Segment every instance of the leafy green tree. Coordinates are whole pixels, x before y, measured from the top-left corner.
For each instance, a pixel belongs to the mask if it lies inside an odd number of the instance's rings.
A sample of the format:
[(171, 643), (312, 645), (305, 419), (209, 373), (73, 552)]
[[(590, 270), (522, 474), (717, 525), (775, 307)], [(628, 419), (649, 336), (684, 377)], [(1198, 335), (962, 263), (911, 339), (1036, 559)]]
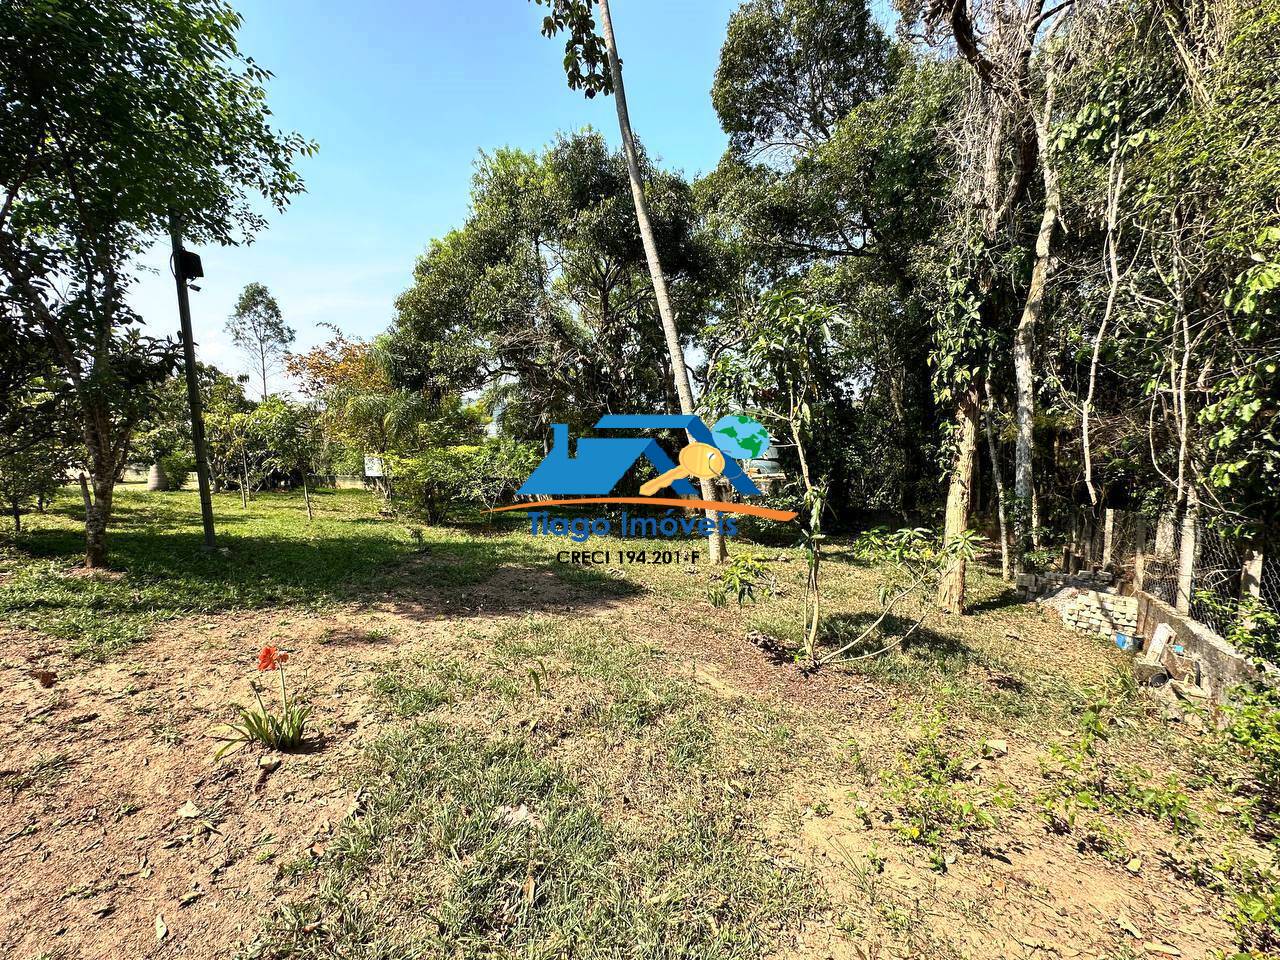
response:
[(235, 36), (241, 19), (223, 0), (59, 0), (15, 0), (0, 7), (0, 36), (5, 37), (5, 56), (0, 59), (0, 269), (4, 296), (19, 324), (47, 337), (79, 412), (91, 484), (86, 520), (86, 565), (103, 566), (114, 481), (128, 453), (132, 433), (148, 407), (148, 394), (174, 367), (175, 344), (140, 335), (124, 296), (133, 278), (130, 262), (151, 238), (166, 234), (168, 214), (176, 212), (191, 243), (234, 243), (267, 222), (255, 194), (281, 210), (303, 185), (291, 166), (294, 156), (314, 149), (310, 142), (270, 127), (263, 83), (269, 74), (239, 50)]
[(262, 444), (266, 452), (262, 463), (283, 473), (291, 480), (296, 479), (301, 483), (308, 520), (314, 519), (307, 479), (319, 455), (321, 436), (318, 427), (318, 411), (312, 406), (296, 403), (276, 395), (263, 400), (249, 415), (247, 434)]
[(489, 509), (513, 495), (536, 466), (540, 457), (533, 445), (500, 436), (467, 443), (436, 445), (416, 454), (394, 456), (388, 459), (398, 488), (409, 495), (431, 522), (442, 522), (461, 507), (479, 505)]
[(753, 156), (774, 151), (790, 154), (821, 146), (832, 138), (838, 124), (858, 106), (884, 93), (889, 45), (865, 1), (850, 0), (748, 0), (731, 16), (712, 90), (712, 102), (737, 156)]
[[(194, 464), (194, 453), (190, 413), (185, 375), (172, 375), (156, 391), (146, 415), (139, 423), (133, 442), (134, 455), (131, 461), (145, 468), (149, 464), (159, 462), (172, 488), (181, 486), (177, 474), (189, 474)], [(245, 412), (253, 407), (245, 399), (242, 383), (245, 378), (232, 378), (213, 365), (197, 363), (197, 382), (206, 419), (206, 452), (210, 465), (210, 475), (215, 492), (227, 489), (228, 478), (240, 475), (228, 461), (222, 430), (228, 413)], [(179, 468), (170, 476), (170, 465)], [(211, 434), (211, 430), (220, 431), (215, 439)]]
[(263, 400), (269, 396), (269, 374), (280, 368), (296, 335), (294, 329), (285, 324), (278, 303), (265, 285), (254, 282), (246, 285), (239, 297), (232, 313), (226, 324), (226, 329), (234, 344), (246, 354), (255, 372), (259, 375)]
[(817, 649), (821, 619), (821, 567), (824, 517), (830, 478), (818, 474), (812, 461), (815, 439), (829, 429), (823, 413), (831, 408), (823, 400), (833, 385), (846, 382), (835, 332), (843, 321), (828, 307), (811, 303), (801, 291), (781, 290), (766, 295), (746, 323), (740, 348), (721, 354), (712, 373), (715, 396), (722, 404), (748, 410), (763, 423), (772, 424), (774, 434), (781, 433), (798, 461), (805, 508), (803, 539), (808, 560), (802, 657), (815, 666), (820, 658)]
[[(470, 390), (487, 390), (486, 405), (497, 414), (505, 432), (515, 436), (546, 436), (553, 421), (587, 428), (603, 413), (627, 409), (678, 409), (652, 288), (646, 276), (645, 255), (631, 207), (625, 158), (608, 148), (600, 134), (588, 131), (559, 139), (541, 155), (506, 149), (480, 156), (474, 181), (470, 216), (463, 227), (434, 242), (416, 267), (414, 285), (397, 300), (397, 319), (386, 350), (394, 384), (436, 400)], [(654, 228), (670, 280), (670, 292), (683, 317), (682, 338), (691, 339), (712, 272), (707, 253), (695, 233), (696, 206), (691, 188), (678, 177), (646, 166)]]
[[(800, 270), (817, 300), (837, 307), (847, 323), (840, 334), (850, 368), (865, 385), (857, 402), (840, 411), (842, 447), (815, 451), (832, 480), (832, 503), (842, 515), (851, 503), (896, 510), (906, 519), (932, 508), (936, 498), (932, 464), (937, 451), (937, 415), (930, 386), (929, 355), (934, 326), (933, 292), (940, 284), (938, 237), (952, 185), (953, 149), (937, 134), (955, 120), (963, 88), (955, 64), (917, 57), (907, 46), (895, 47), (873, 23), (865, 0), (819, 3), (798, 0), (744, 3), (731, 18), (712, 97), (732, 146), (715, 172), (698, 184), (708, 228), (735, 248), (747, 286), (785, 285)], [(717, 327), (732, 339), (734, 310), (752, 310), (751, 296), (728, 310)], [(831, 391), (829, 402), (840, 403), (840, 391)], [(712, 340), (705, 347), (713, 355), (719, 347)]]
[(22, 448), (0, 453), (0, 503), (6, 507), (13, 521), (15, 534), (21, 534), (23, 509), (34, 501), (38, 507), (49, 502), (68, 479), (74, 463), (74, 447), (59, 442), (57, 438), (45, 437)]
[[(439, 421), (450, 419), (457, 394), (433, 397), (426, 392), (394, 386), (395, 360), (387, 334), (369, 342), (349, 340), (338, 331), (330, 341), (287, 359), (289, 373), (301, 383), (303, 392), (322, 406), (320, 425), (330, 445), (361, 457), (372, 453), (384, 458), (391, 451), (406, 452), (415, 450), (439, 430)], [(391, 489), (388, 476), (377, 481), (384, 494), (390, 497)]]

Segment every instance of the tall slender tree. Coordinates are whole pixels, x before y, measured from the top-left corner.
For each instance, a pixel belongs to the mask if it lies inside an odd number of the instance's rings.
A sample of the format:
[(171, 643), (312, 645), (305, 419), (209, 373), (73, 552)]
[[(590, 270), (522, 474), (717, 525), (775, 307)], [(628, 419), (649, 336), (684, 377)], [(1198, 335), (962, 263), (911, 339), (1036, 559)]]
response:
[[(669, 355), (676, 393), (682, 414), (693, 415), (696, 409), (690, 377), (650, 217), (636, 144), (630, 121), (622, 72), (622, 62), (618, 52), (608, 0), (597, 0), (600, 11), (602, 35), (596, 35), (591, 0), (536, 0), (540, 4), (545, 3), (551, 11), (544, 20), (543, 33), (549, 37), (563, 30), (568, 32), (565, 61), (570, 88), (583, 88), (589, 98), (599, 92), (612, 93), (615, 99), (621, 140), (627, 163), (635, 211)], [(725, 553), (725, 541), (720, 533), (709, 536), (709, 552), (713, 563), (721, 562)], [(712, 480), (701, 479), (702, 498), (709, 501), (717, 499)], [(716, 512), (708, 509), (708, 516), (714, 519)]]
[(265, 285), (253, 281), (245, 286), (225, 327), (233, 341), (248, 357), (260, 381), (263, 400), (269, 396), (269, 378), (272, 371), (280, 368), (287, 352), (295, 338), (295, 331), (284, 323), (281, 310), (276, 300)]

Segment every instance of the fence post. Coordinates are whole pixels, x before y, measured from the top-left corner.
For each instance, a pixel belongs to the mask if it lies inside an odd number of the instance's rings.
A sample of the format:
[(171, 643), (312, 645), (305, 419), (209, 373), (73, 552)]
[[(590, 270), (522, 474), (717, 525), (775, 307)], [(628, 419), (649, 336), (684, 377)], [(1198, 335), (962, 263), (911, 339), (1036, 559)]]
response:
[[(1241, 574), (1241, 600), (1245, 602), (1252, 597), (1256, 602), (1261, 596), (1261, 581), (1264, 556), (1262, 550), (1254, 546), (1248, 546), (1243, 549), (1243, 560)], [(1246, 630), (1252, 630), (1254, 626), (1253, 619), (1248, 615), (1246, 607), (1246, 614), (1242, 619), (1242, 627)]]
[(1190, 612), (1197, 547), (1198, 525), (1198, 498), (1194, 488), (1190, 488), (1182, 520), (1181, 529), (1176, 600), (1175, 606), (1178, 612), (1185, 614)]
[(1173, 542), (1175, 538), (1175, 530), (1174, 517), (1170, 511), (1162, 511), (1158, 518), (1154, 552), (1157, 556), (1168, 557), (1173, 554)]
[(1115, 512), (1114, 508), (1105, 508), (1103, 524), (1103, 540), (1101, 566), (1105, 569), (1110, 567), (1112, 560), (1114, 538)]
[(1134, 578), (1134, 588), (1138, 591), (1145, 591), (1146, 544), (1148, 530), (1146, 515), (1140, 512), (1131, 513), (1133, 520)]

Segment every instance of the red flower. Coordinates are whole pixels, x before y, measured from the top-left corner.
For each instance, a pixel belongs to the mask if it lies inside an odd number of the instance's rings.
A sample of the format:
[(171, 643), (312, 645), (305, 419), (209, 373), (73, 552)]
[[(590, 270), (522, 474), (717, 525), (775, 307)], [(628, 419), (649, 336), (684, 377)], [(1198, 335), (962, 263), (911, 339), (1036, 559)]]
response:
[(258, 669), (261, 671), (276, 669), (283, 666), (287, 662), (289, 655), (287, 652), (279, 651), (274, 647), (270, 646), (264, 646), (261, 651), (258, 657)]

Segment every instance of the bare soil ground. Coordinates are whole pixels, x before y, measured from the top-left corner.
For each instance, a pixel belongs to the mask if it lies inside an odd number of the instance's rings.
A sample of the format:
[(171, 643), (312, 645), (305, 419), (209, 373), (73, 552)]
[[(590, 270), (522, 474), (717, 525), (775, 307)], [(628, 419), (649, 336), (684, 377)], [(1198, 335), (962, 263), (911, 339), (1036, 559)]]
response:
[[(797, 719), (799, 739), (782, 748), (791, 755), (746, 804), (758, 818), (760, 837), (819, 883), (821, 907), (774, 939), (779, 956), (820, 958), (959, 957), (1209, 957), (1234, 945), (1223, 899), (1187, 877), (1188, 852), (1166, 822), (1147, 816), (1111, 818), (1123, 835), (1124, 856), (1102, 856), (1075, 832), (1054, 832), (1035, 801), (1049, 781), (1050, 746), (1074, 739), (1080, 690), (1114, 672), (1121, 655), (1066, 631), (1046, 612), (993, 598), (965, 620), (941, 624), (924, 646), (887, 664), (804, 674), (758, 638), (765, 608), (721, 611), (689, 600), (698, 588), (651, 579), (610, 593), (594, 581), (552, 575), (547, 564), (502, 564), (475, 584), (451, 583), (428, 553), (408, 556), (388, 577), (379, 594), (317, 612), (298, 607), (188, 617), (161, 623), (150, 639), (98, 663), (68, 658), (62, 646), (37, 633), (9, 628), (0, 633), (0, 677), (7, 695), (0, 707), (0, 955), (18, 958), (228, 957), (261, 949), (263, 923), (280, 897), (361, 810), (370, 789), (364, 751), (398, 721), (374, 695), (370, 681), (379, 668), (404, 658), (476, 658), (492, 632), (530, 609), (599, 624), (653, 650), (654, 669), (697, 687), (714, 703), (719, 726), (730, 731), (745, 705)], [(963, 762), (953, 794), (1005, 798), (995, 823), (925, 846), (904, 837), (900, 781), (929, 717), (943, 725), (942, 740)], [(253, 660), (266, 642), (291, 651), (288, 681), (314, 706), (311, 747), (283, 758), (245, 749), (214, 763), (218, 727), (252, 699)], [(1195, 781), (1193, 801), (1211, 835), (1223, 799), (1194, 759), (1201, 730), (1170, 725), (1137, 699), (1118, 717), (1108, 755)], [(778, 563), (782, 606), (797, 563)], [(463, 706), (450, 721), (486, 726), (492, 717), (462, 717)], [(733, 780), (753, 792), (749, 769)], [(539, 690), (540, 717), (552, 708)], [(608, 754), (607, 736), (591, 749)]]

